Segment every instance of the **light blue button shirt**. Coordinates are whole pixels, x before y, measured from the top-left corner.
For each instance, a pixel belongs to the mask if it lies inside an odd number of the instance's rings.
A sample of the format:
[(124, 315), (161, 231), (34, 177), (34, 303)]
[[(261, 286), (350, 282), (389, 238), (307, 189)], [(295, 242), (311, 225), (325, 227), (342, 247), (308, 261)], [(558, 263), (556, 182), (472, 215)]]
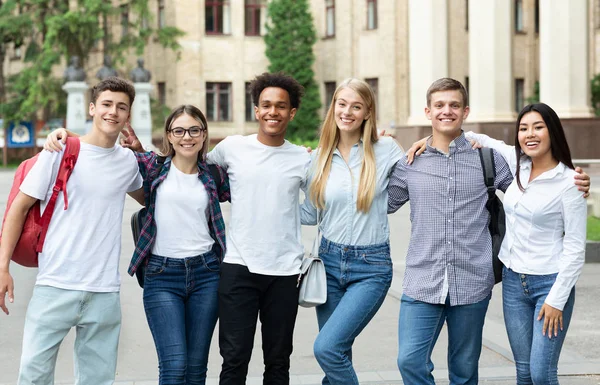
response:
[[(371, 245), (384, 243), (389, 240), (389, 228), (387, 214), (389, 176), (398, 160), (403, 156), (403, 152), (394, 140), (389, 137), (382, 137), (374, 145), (376, 165), (376, 192), (369, 212), (365, 213), (357, 211), (356, 202), (363, 155), (363, 148), (362, 141), (353, 146), (350, 153), (348, 164), (343, 159), (340, 152), (336, 149), (332, 158), (332, 165), (325, 192), (325, 209), (322, 213), (322, 218), (320, 226), (323, 236), (330, 241), (346, 245)], [(301, 221), (303, 225), (316, 225), (317, 210), (310, 200), (306, 199), (301, 206)], [(312, 166), (316, 166), (317, 150), (312, 155)], [(312, 167), (309, 176), (309, 187), (312, 180), (314, 170)]]

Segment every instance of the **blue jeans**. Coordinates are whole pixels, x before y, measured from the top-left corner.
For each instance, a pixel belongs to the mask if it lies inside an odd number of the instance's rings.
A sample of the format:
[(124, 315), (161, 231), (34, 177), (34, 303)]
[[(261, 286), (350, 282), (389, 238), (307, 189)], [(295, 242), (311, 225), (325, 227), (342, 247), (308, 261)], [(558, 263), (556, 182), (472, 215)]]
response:
[(559, 330), (557, 337), (542, 336), (543, 319), (538, 321), (537, 316), (550, 290), (556, 279), (557, 274), (543, 275), (536, 275), (520, 274), (504, 267), (503, 272), (503, 312), (509, 340), (515, 361), (517, 374), (517, 384), (521, 385), (530, 384), (540, 385), (549, 384), (558, 384), (557, 369), (560, 353), (569, 325), (573, 310), (575, 298), (575, 289), (573, 288), (568, 300), (563, 309), (563, 330)]
[(160, 385), (183, 384), (205, 384), (210, 344), (217, 319), (218, 301), (217, 291), (219, 280), (220, 262), (213, 251), (198, 256), (182, 259), (151, 255), (146, 271), (143, 301), (149, 326), (153, 336), (157, 351), (159, 364), (159, 381)]
[(374, 316), (382, 304), (390, 286), (393, 274), (389, 243), (366, 246), (353, 246), (337, 244), (323, 238), (319, 250), (319, 254), (325, 265), (327, 278), (327, 302), (316, 308), (317, 317), (320, 331), (314, 344), (314, 355), (326, 375), (322, 383), (344, 385), (359, 384), (356, 374), (352, 365), (352, 346), (355, 339)]
[(398, 366), (405, 384), (435, 384), (432, 372), (435, 366), (431, 360), (431, 354), (443, 325), (447, 322), (448, 336), (448, 355), (449, 377), (450, 385), (473, 385), (478, 383), (478, 361), (481, 353), (483, 324), (491, 295), (479, 302), (467, 305), (450, 306), (448, 298), (445, 304), (432, 304), (416, 300), (406, 295), (402, 295), (399, 320), (399, 347)]
[(74, 350), (75, 385), (113, 385), (117, 362), (117, 350), (121, 323), (120, 292), (91, 292), (61, 289), (49, 286), (35, 285), (27, 310), (24, 329), (22, 353), (18, 381), (18, 385), (45, 384), (53, 384), (56, 361), (60, 344), (71, 329), (75, 327), (76, 334)]

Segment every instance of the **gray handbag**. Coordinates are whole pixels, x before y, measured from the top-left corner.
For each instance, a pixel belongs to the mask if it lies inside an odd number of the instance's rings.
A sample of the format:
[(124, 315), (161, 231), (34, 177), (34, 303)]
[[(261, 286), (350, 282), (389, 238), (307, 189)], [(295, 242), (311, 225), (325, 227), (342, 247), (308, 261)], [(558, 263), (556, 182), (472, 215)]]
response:
[(298, 278), (299, 294), (298, 304), (303, 307), (314, 307), (325, 303), (327, 299), (327, 279), (324, 265), (318, 254), (318, 250), (321, 236), (320, 227), (319, 229), (320, 222), (319, 209), (318, 211), (317, 235), (314, 239), (312, 251), (309, 254), (304, 256), (301, 266), (301, 270)]

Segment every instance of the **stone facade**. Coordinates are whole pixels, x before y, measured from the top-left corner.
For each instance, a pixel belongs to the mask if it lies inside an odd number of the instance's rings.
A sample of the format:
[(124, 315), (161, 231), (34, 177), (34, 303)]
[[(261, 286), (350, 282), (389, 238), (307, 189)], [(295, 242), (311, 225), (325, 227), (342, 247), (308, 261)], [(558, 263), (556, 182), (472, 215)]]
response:
[[(348, 77), (376, 80), (378, 100), (378, 126), (397, 133), (404, 146), (426, 129), (412, 130), (407, 126), (411, 113), (411, 74), (409, 70), (410, 14), (415, 1), (430, 3), (432, 16), (444, 8), (447, 22), (447, 33), (432, 36), (431, 43), (418, 48), (424, 57), (436, 57), (435, 51), (440, 41), (447, 46), (447, 53), (442, 59), (447, 69), (443, 76), (451, 76), (469, 85), (470, 44), (468, 19), (478, 15), (469, 15), (468, 9), (476, 9), (470, 2), (481, 0), (377, 0), (376, 28), (369, 28), (367, 7), (371, 0), (336, 0), (334, 9), (335, 31), (334, 36), (327, 36), (326, 0), (309, 0), (319, 40), (314, 48), (317, 59), (314, 68), (321, 91), (323, 106), (329, 106), (329, 100), (325, 100), (326, 82), (337, 83)], [(179, 59), (175, 53), (159, 47), (155, 41), (149, 44), (144, 55), (146, 66), (151, 72), (154, 96), (163, 98), (167, 106), (174, 107), (183, 103), (195, 104), (207, 112), (207, 83), (230, 84), (228, 96), (230, 104), (227, 121), (210, 121), (211, 136), (218, 139), (231, 134), (256, 132), (256, 123), (247, 120), (245, 83), (268, 69), (268, 62), (264, 54), (265, 45), (261, 36), (247, 36), (245, 32), (245, 9), (243, 0), (229, 0), (224, 11), (227, 15), (222, 33), (212, 34), (206, 32), (206, 1), (188, 0), (164, 0), (165, 24), (176, 26), (187, 33), (180, 41), (182, 48)], [(540, 78), (540, 38), (536, 27), (537, 5), (549, 7), (557, 0), (501, 0), (510, 3), (510, 44), (511, 82), (509, 95), (499, 95), (509, 99), (513, 113), (517, 110), (517, 88), (521, 87), (519, 97), (524, 101), (533, 95), (535, 83)], [(589, 39), (587, 54), (589, 78), (600, 71), (600, 61), (596, 60), (600, 51), (600, 2), (593, 0), (577, 0), (588, 4), (587, 19)], [(102, 65), (102, 54), (99, 49), (87, 61), (88, 83), (96, 82), (93, 75)], [(12, 73), (21, 70), (23, 63), (10, 52), (4, 65), (5, 73)], [(425, 106), (425, 89), (415, 89), (413, 101), (421, 100), (423, 105), (414, 107), (417, 115)], [(134, 67), (136, 57), (132, 55), (119, 71), (125, 76)], [(149, 0), (150, 9), (158, 9), (158, 0)], [(118, 30), (120, 24), (116, 19), (113, 23)], [(57, 77), (63, 70), (57, 67)], [(486, 52), (481, 46), (477, 52)], [(489, 0), (490, 4), (500, 0)]]

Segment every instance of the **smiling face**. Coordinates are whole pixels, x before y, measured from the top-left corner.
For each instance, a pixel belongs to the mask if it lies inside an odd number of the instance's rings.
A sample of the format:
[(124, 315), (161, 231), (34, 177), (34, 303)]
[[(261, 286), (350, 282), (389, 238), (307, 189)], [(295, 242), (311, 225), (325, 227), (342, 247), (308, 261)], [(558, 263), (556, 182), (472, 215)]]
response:
[(351, 89), (346, 87), (339, 91), (336, 97), (334, 114), (337, 127), (340, 131), (349, 133), (359, 131), (361, 130), (364, 120), (368, 118), (368, 110), (365, 102), (361, 96), (358, 93)]
[(292, 120), (296, 112), (296, 108), (292, 108), (288, 92), (282, 88), (276, 87), (267, 87), (261, 92), (257, 106), (255, 106), (255, 116), (259, 123), (259, 131), (258, 135), (259, 139), (262, 143), (268, 142), (269, 144), (277, 142), (283, 142), (284, 137), (288, 123)]
[(469, 107), (464, 105), (463, 97), (459, 90), (447, 90), (435, 92), (431, 95), (431, 101), (429, 106), (425, 108), (425, 112), (428, 119), (432, 121), (432, 129), (436, 132), (446, 136), (456, 137), (460, 135), (462, 124), (469, 114)]
[(518, 134), (518, 139), (520, 147), (525, 154), (533, 159), (547, 157), (552, 157), (551, 148), (551, 142), (549, 132), (546, 124), (542, 116), (537, 111), (532, 111), (523, 115), (519, 123)]
[(100, 93), (95, 103), (90, 103), (89, 108), (89, 113), (93, 120), (93, 128), (103, 134), (111, 138), (117, 138), (130, 116), (130, 100), (128, 95), (123, 92), (115, 92), (107, 90)]
[[(194, 159), (198, 159), (198, 155), (201, 151), (207, 138), (207, 131), (201, 122), (189, 115), (184, 113), (173, 121), (170, 128), (169, 127), (168, 139), (172, 146), (176, 156)], [(200, 135), (196, 137), (191, 137), (190, 132), (196, 132), (200, 129)], [(181, 131), (182, 128), (184, 131), (182, 137), (175, 136), (174, 132)]]

